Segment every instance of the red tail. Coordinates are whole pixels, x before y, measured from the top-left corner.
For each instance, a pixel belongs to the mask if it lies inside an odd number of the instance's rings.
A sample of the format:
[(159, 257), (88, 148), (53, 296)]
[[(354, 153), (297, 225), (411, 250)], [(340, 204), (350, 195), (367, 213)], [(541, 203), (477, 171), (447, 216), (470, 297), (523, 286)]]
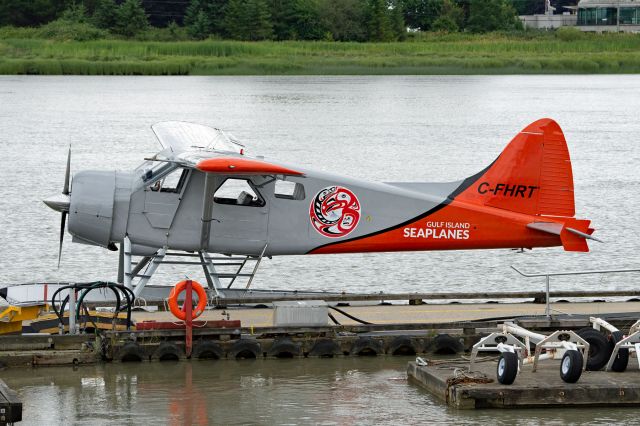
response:
[(564, 136), (558, 124), (553, 119), (541, 119), (526, 127), (511, 141), (498, 158), (476, 182), (456, 199), (485, 205), (531, 215), (573, 217), (575, 213), (572, 170), (569, 154)]

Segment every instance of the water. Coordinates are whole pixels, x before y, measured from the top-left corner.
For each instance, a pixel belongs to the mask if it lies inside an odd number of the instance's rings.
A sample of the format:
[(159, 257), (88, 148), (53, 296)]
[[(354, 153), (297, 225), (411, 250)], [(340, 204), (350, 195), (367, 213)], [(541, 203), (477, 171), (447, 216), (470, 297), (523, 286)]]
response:
[[(640, 76), (608, 76), (245, 77), (0, 77), (0, 177), (3, 187), (0, 209), (0, 266), (2, 282), (115, 279), (117, 254), (71, 243), (67, 234), (61, 267), (56, 269), (59, 215), (45, 207), (40, 200), (62, 189), (67, 144), (73, 144), (72, 171), (90, 168), (132, 168), (159, 148), (148, 126), (160, 120), (182, 120), (205, 123), (230, 130), (256, 153), (320, 169), (380, 181), (451, 181), (471, 175), (490, 163), (517, 132), (537, 118), (548, 116), (557, 119), (565, 131), (573, 161), (578, 216), (592, 219), (604, 244), (593, 243), (591, 254), (564, 253), (561, 248), (539, 249), (521, 255), (507, 250), (282, 257), (264, 261), (253, 285), (257, 287), (365, 291), (479, 291), (542, 288), (542, 281), (529, 282), (509, 270), (510, 264), (531, 271), (637, 267), (636, 250), (639, 231), (636, 163), (640, 158)], [(149, 424), (153, 423), (354, 424), (483, 423), (512, 424), (605, 424), (638, 421), (634, 409), (457, 412), (448, 409), (418, 388), (405, 382), (405, 359), (348, 359), (123, 365), (3, 371), (1, 377), (19, 392), (25, 404), (25, 424)], [(634, 276), (622, 276), (553, 280), (553, 289), (635, 289)], [(188, 273), (197, 279), (198, 273), (163, 266), (154, 282), (172, 284)]]
[[(62, 190), (67, 145), (72, 144), (72, 171), (90, 168), (131, 169), (160, 148), (148, 126), (162, 120), (183, 120), (211, 124), (231, 131), (256, 153), (318, 169), (379, 181), (450, 181), (470, 176), (490, 163), (516, 133), (533, 120), (547, 116), (557, 119), (564, 129), (572, 156), (578, 216), (592, 219), (598, 234), (607, 244), (591, 243), (592, 254), (564, 253), (561, 248), (540, 249), (520, 255), (507, 250), (281, 257), (263, 263), (254, 283), (254, 287), (365, 291), (516, 290), (528, 285), (540, 290), (543, 281), (528, 281), (509, 269), (510, 264), (529, 271), (542, 271), (637, 267), (635, 253), (640, 225), (636, 219), (639, 201), (637, 196), (640, 122), (640, 76), (552, 76), (216, 77), (70, 77), (0, 76), (0, 179), (3, 183), (0, 225), (3, 237), (0, 247), (1, 282), (115, 279), (118, 255), (98, 248), (72, 244), (67, 234), (60, 270), (56, 269), (59, 215), (40, 203), (43, 198)], [(554, 279), (553, 289), (634, 289), (633, 276)], [(154, 282), (171, 285), (186, 274), (201, 279), (200, 271), (162, 267)]]
[(637, 424), (637, 409), (619, 407), (612, 409), (593, 408), (538, 410), (492, 410), (462, 411), (450, 409), (416, 385), (407, 382), (405, 367), (409, 357), (367, 358), (174, 362), (131, 364), (110, 364), (91, 367), (52, 367), (44, 369), (14, 370), (2, 372), (2, 379), (19, 393), (23, 401), (24, 425), (104, 425), (141, 424), (202, 425), (208, 424), (353, 425), (483, 424), (513, 425), (618, 424)]

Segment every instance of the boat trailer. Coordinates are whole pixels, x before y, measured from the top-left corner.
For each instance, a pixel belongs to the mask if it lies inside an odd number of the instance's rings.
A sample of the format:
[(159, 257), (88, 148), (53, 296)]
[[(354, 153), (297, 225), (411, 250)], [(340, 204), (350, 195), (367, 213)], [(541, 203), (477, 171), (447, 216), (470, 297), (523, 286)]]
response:
[[(514, 382), (521, 367), (526, 364), (533, 364), (533, 372), (536, 372), (539, 360), (554, 359), (561, 359), (560, 375), (562, 380), (568, 383), (573, 383), (577, 382), (586, 366), (585, 361), (589, 352), (589, 343), (574, 332), (566, 330), (556, 331), (548, 335), (532, 332), (511, 322), (507, 322), (502, 325), (502, 331), (493, 333), (483, 338), (472, 347), (469, 370), (473, 372), (475, 361), (479, 352), (493, 352), (497, 351), (501, 353), (497, 367), (497, 379), (502, 384), (509, 385)], [(530, 351), (531, 345), (536, 346), (532, 357)]]

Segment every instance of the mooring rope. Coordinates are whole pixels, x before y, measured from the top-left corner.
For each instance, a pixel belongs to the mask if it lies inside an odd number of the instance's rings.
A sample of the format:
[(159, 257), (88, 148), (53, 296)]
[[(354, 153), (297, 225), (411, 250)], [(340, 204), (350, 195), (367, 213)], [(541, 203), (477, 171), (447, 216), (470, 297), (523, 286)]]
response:
[(453, 373), (453, 377), (448, 378), (446, 382), (447, 386), (446, 391), (446, 402), (449, 403), (450, 397), (450, 391), (453, 386), (464, 384), (485, 384), (494, 382), (494, 380), (488, 377), (486, 374), (478, 372), (470, 372), (460, 368), (456, 368)]

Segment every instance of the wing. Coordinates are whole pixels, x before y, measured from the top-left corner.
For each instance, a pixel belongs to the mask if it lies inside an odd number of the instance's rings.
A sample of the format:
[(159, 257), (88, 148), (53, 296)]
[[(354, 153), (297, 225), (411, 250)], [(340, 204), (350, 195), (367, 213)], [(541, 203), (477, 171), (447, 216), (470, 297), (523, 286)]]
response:
[(229, 175), (283, 175), (302, 176), (304, 173), (286, 167), (264, 161), (246, 158), (232, 157), (223, 156), (225, 157), (210, 158), (199, 161), (195, 166), (198, 170), (209, 173)]
[(151, 126), (153, 131), (164, 150), (169, 150), (175, 154), (181, 153), (194, 150), (217, 151), (240, 153), (244, 152), (244, 146), (229, 134), (219, 129), (193, 123), (174, 121), (156, 123)]

